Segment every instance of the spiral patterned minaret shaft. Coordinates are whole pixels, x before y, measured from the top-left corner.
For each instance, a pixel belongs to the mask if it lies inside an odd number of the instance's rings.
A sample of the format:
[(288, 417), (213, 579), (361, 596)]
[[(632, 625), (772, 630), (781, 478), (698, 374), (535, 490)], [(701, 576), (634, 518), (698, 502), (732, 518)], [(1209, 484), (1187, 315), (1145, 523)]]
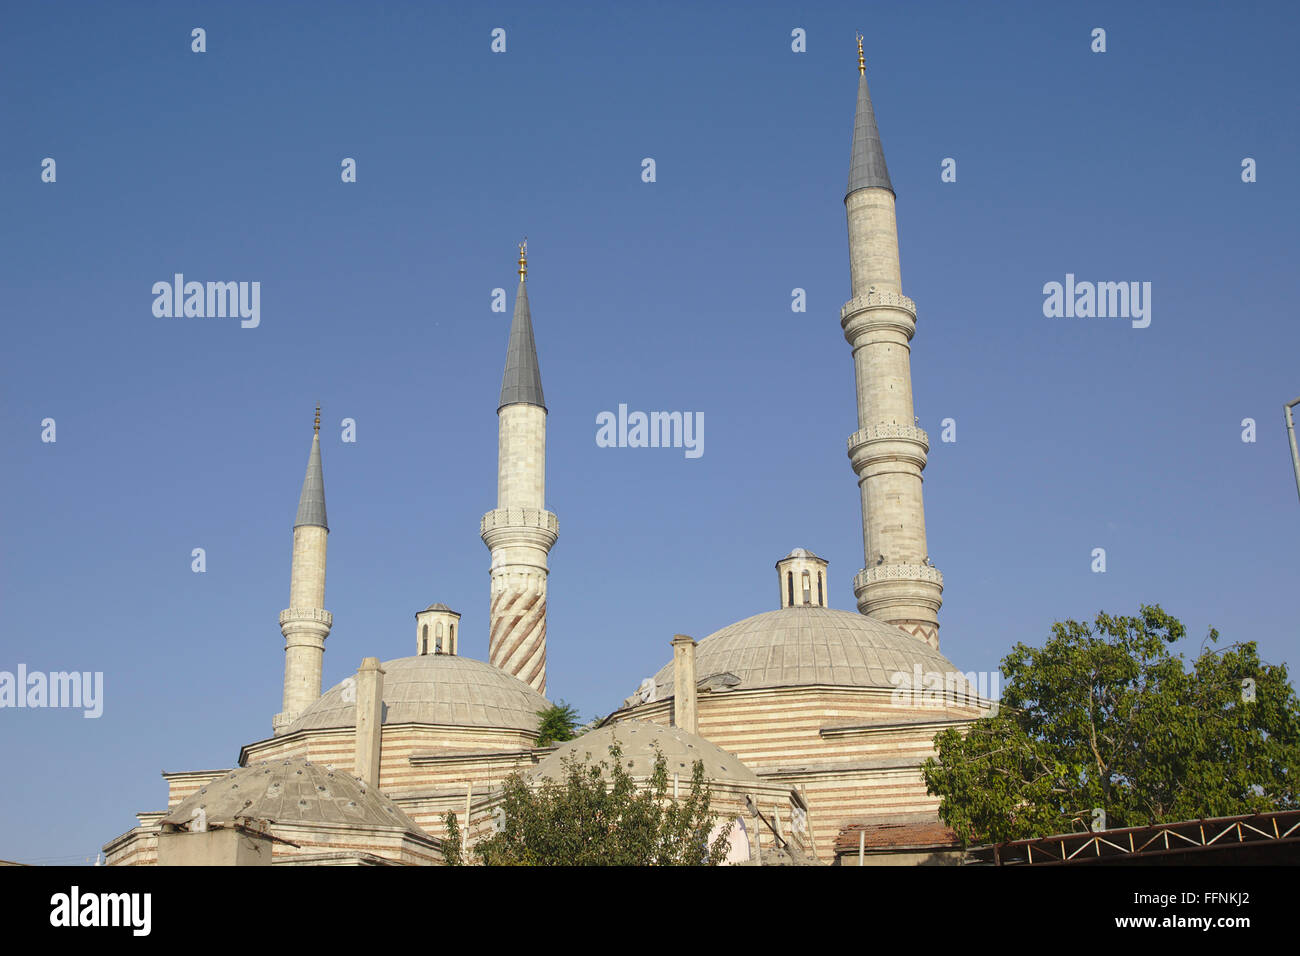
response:
[(545, 508), (546, 411), (526, 289), (526, 243), (520, 246), (519, 272), (520, 282), (514, 311), (499, 407), (498, 507), (482, 517), (481, 535), (491, 554), (491, 590), (488, 662), (546, 694), (547, 556), (558, 537), (558, 519)]

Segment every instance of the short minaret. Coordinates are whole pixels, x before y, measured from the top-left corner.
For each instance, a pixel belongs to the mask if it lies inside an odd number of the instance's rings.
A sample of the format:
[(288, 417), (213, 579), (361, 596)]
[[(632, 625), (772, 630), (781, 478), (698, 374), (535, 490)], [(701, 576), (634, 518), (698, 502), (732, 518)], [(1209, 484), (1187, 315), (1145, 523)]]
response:
[(313, 441), (293, 532), (290, 606), (279, 615), (279, 622), (285, 641), (285, 664), (282, 712), (273, 717), (273, 732), (280, 734), (312, 703), (320, 697), (324, 643), (332, 628), (332, 614), (323, 608), (324, 601), (328, 526), (326, 515), (319, 436), (320, 408), (317, 404)]
[(859, 430), (848, 438), (848, 453), (860, 486), (866, 568), (855, 577), (854, 590), (861, 613), (898, 626), (938, 649), (938, 611), (941, 605), (942, 576), (929, 560), (922, 497), (922, 472), (927, 460), (928, 438), (914, 418), (910, 366), (910, 343), (916, 328), (915, 303), (902, 293), (895, 211), (895, 195), (885, 162), (865, 74), (862, 39), (859, 34), (859, 86), (846, 202), (853, 296), (841, 309), (841, 327), (854, 352)]
[(459, 641), (459, 623), (461, 615), (442, 603), (434, 603), (424, 610), (416, 613), (417, 633), (417, 656), (432, 654), (456, 655)]
[(483, 516), (480, 533), (491, 554), (489, 662), (546, 694), (547, 554), (558, 538), (558, 519), (545, 508), (546, 411), (526, 289), (526, 242), (520, 245), (519, 281), (499, 405), (499, 455), (497, 508)]
[(787, 556), (776, 563), (780, 587), (780, 607), (826, 607), (827, 584), (826, 571), (829, 562), (802, 548), (796, 548)]

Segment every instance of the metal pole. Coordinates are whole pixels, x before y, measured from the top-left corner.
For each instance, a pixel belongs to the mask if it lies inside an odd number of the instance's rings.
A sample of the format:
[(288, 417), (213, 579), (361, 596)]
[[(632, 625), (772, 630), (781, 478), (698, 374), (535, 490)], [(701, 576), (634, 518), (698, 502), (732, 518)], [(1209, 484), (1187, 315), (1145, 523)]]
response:
[(1299, 397), (1284, 405), (1284, 412), (1293, 462), (1293, 467), (1296, 478), (1298, 495), (1300, 493), (1300, 453), (1297, 449), (1292, 407), (1300, 403)]

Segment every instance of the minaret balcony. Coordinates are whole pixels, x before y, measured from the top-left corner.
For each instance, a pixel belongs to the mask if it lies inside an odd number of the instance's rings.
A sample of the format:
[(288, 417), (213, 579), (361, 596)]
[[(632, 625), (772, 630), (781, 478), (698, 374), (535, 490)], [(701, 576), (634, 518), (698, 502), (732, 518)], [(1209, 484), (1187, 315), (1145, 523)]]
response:
[(856, 341), (866, 332), (880, 331), (900, 336), (903, 342), (910, 340), (916, 329), (916, 309), (914, 301), (901, 293), (890, 290), (870, 290), (849, 300), (841, 307), (841, 326), (847, 340), (856, 348), (860, 344)]
[(289, 622), (312, 622), (323, 625), (327, 628), (332, 628), (333, 618), (332, 613), (326, 610), (317, 608), (288, 608), (280, 612), (279, 623), (282, 627)]
[(943, 574), (935, 567), (923, 564), (888, 564), (862, 570), (854, 578), (854, 593), (859, 593), (869, 585), (893, 581), (916, 581), (927, 582), (938, 586), (942, 591), (943, 583)]
[(866, 293), (853, 297), (841, 307), (841, 318), (842, 326), (853, 314), (876, 309), (896, 309), (907, 313), (915, 323), (917, 313), (914, 301), (904, 294), (890, 290), (870, 290)]
[(926, 462), (929, 445), (927, 432), (916, 426), (892, 423), (878, 423), (864, 427), (847, 438), (847, 453), (855, 471), (859, 472), (869, 464), (879, 461), (906, 461), (918, 468), (923, 468)]
[(543, 552), (548, 552), (558, 538), (558, 520), (555, 514), (541, 509), (523, 509), (512, 508), (491, 510), (483, 516), (480, 526), (480, 535), (489, 549), (493, 551), (494, 569), (496, 565), (498, 549), (516, 547), (539, 549)]
[(480, 535), (498, 528), (513, 527), (537, 528), (558, 534), (558, 518), (553, 512), (537, 509), (512, 509), (495, 509), (486, 513), (481, 520)]

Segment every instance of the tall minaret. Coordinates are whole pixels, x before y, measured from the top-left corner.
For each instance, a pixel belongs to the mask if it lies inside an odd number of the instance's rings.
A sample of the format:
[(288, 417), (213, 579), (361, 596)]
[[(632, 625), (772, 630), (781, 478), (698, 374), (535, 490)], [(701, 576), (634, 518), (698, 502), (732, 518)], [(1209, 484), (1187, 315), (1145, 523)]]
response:
[(526, 241), (519, 246), (519, 283), (499, 404), (498, 507), (483, 516), (480, 533), (491, 554), (491, 582), (489, 662), (546, 694), (547, 554), (558, 538), (558, 519), (545, 508), (546, 411), (526, 290)]
[(320, 408), (317, 404), (313, 440), (293, 532), (293, 548), (289, 607), (280, 613), (279, 620), (285, 643), (285, 664), (282, 712), (273, 717), (273, 731), (281, 734), (306, 708), (320, 697), (324, 643), (332, 628), (332, 614), (323, 608), (324, 600), (328, 527), (326, 515), (319, 436)]
[(859, 430), (848, 438), (848, 452), (861, 492), (866, 568), (855, 577), (854, 590), (861, 613), (898, 626), (938, 649), (938, 611), (941, 605), (942, 574), (929, 562), (922, 497), (922, 474), (929, 446), (927, 434), (917, 426), (913, 411), (909, 344), (916, 327), (915, 303), (902, 293), (895, 213), (895, 194), (888, 174), (866, 79), (862, 37), (858, 36), (859, 85), (846, 203), (853, 297), (841, 309), (841, 324), (854, 355)]

